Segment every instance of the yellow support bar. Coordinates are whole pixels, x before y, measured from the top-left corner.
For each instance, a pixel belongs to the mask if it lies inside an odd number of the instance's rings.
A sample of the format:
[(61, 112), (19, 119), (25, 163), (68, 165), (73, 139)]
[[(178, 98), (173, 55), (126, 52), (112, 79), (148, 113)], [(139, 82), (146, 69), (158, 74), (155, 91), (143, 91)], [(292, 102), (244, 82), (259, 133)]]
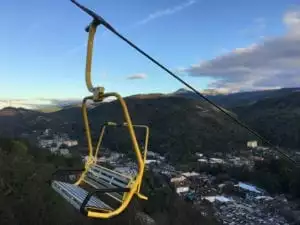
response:
[(92, 143), (90, 130), (86, 104), (87, 100), (93, 100), (93, 96), (87, 96), (89, 97), (85, 97), (82, 102), (82, 110), (83, 120), (85, 128), (86, 136), (88, 147), (88, 159), (86, 163), (85, 164), (85, 170), (81, 175), (79, 179), (75, 182), (75, 185), (80, 185), (84, 178), (87, 172), (92, 164), (96, 162), (95, 161), (93, 157), (93, 148)]
[[(144, 150), (143, 159), (144, 163), (143, 172), (144, 173), (146, 158), (147, 160), (147, 155), (149, 139), (149, 127), (145, 125), (132, 125), (135, 127), (140, 128), (144, 128), (145, 130), (145, 139)], [(147, 199), (149, 198), (144, 195), (140, 193), (141, 186), (142, 184), (142, 179), (138, 187), (137, 194), (138, 197), (144, 200), (149, 200)], [(125, 126), (128, 124), (124, 123)]]
[(94, 39), (97, 27), (97, 25), (93, 23), (92, 23), (90, 27), (89, 28), (89, 32), (87, 48), (86, 64), (85, 77), (86, 81), (86, 85), (89, 91), (93, 93), (94, 93), (94, 88), (92, 84), (91, 77), (92, 59), (93, 51), (93, 47)]
[[(147, 157), (148, 146), (149, 136), (149, 127), (145, 125), (135, 125), (135, 127), (145, 128), (146, 131), (144, 149), (144, 158), (143, 156), (144, 166), (142, 172), (144, 174), (145, 165)], [(142, 187), (142, 179), (138, 186), (137, 195), (140, 198), (144, 200), (149, 200), (147, 199), (149, 198), (144, 195), (140, 193), (141, 185)]]
[(97, 161), (98, 155), (98, 154), (100, 147), (102, 143), (103, 138), (106, 128), (105, 124), (104, 126), (102, 126), (101, 132), (98, 140), (94, 156)]
[(93, 98), (94, 97), (90, 96), (85, 98), (84, 99), (82, 103), (82, 112), (84, 125), (86, 133), (87, 142), (88, 146), (89, 153), (88, 155), (90, 160), (93, 156), (93, 149), (91, 135), (89, 124), (88, 116), (87, 112), (87, 108), (86, 104), (87, 100), (93, 100)]

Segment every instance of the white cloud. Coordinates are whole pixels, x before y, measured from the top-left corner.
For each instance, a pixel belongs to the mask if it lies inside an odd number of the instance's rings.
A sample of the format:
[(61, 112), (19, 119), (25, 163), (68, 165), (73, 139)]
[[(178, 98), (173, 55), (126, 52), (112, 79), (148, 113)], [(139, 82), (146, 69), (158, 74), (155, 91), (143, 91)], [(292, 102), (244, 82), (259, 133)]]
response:
[(196, 1), (194, 0), (190, 0), (188, 1), (183, 3), (172, 7), (161, 10), (159, 10), (155, 12), (150, 14), (145, 18), (138, 22), (137, 25), (142, 25), (147, 23), (151, 21), (162, 17), (171, 15), (181, 11), (186, 8), (187, 8), (196, 3)]
[(277, 37), (266, 39), (261, 43), (255, 43), (247, 47), (241, 48), (237, 48), (227, 53), (210, 60), (204, 61), (185, 69), (185, 72), (191, 76), (208, 77), (212, 77), (215, 81), (209, 85), (213, 88), (228, 88), (234, 91), (244, 90), (263, 89), (285, 87), (300, 86), (300, 35), (299, 31), (300, 25), (300, 11), (289, 11), (284, 15), (283, 20), (289, 30), (283, 35)]
[(18, 107), (29, 109), (37, 109), (48, 106), (61, 106), (77, 104), (81, 103), (81, 99), (52, 99), (44, 98), (41, 98), (37, 99), (0, 99), (0, 109), (7, 107), (11, 107), (20, 108)]
[(224, 88), (219, 88), (217, 89), (202, 89), (201, 92), (202, 94), (207, 95), (213, 95), (224, 94), (228, 94), (232, 92), (230, 89)]
[(287, 27), (288, 27), (289, 31), (289, 35), (299, 35), (300, 33), (299, 29), (300, 27), (300, 10), (298, 9), (299, 10), (295, 10), (287, 12), (284, 16), (283, 20)]
[(128, 76), (127, 79), (131, 80), (142, 79), (146, 79), (147, 77), (147, 75), (143, 73), (138, 73), (140, 74), (136, 74)]

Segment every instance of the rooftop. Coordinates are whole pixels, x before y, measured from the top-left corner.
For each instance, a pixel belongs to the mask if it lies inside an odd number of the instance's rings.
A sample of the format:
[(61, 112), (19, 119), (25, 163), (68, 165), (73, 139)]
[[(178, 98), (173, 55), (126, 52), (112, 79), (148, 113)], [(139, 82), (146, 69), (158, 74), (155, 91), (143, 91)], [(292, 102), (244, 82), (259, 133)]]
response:
[(239, 187), (245, 190), (246, 190), (257, 193), (262, 193), (256, 186), (248, 184), (241, 182), (240, 182), (236, 185)]
[(202, 197), (210, 202), (214, 202), (216, 201), (225, 203), (228, 202), (232, 202), (233, 200), (224, 196), (204, 196), (206, 197)]

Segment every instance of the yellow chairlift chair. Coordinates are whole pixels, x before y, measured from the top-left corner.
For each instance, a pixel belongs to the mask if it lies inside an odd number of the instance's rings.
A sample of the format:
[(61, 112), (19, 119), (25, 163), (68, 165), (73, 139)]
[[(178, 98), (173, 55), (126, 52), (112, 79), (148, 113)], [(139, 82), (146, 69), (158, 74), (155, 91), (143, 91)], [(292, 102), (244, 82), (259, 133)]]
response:
[[(89, 35), (87, 48), (86, 69), (85, 73), (87, 89), (93, 94), (84, 98), (82, 104), (82, 111), (88, 147), (88, 158), (85, 164), (85, 168), (80, 170), (57, 170), (54, 175), (65, 173), (69, 176), (71, 174), (81, 172), (79, 179), (74, 183), (70, 183), (58, 180), (52, 180), (51, 183), (52, 188), (77, 209), (86, 216), (96, 218), (109, 218), (117, 215), (124, 211), (131, 201), (134, 195), (141, 199), (148, 199), (140, 192), (144, 171), (148, 144), (149, 132), (149, 128), (144, 125), (133, 125), (124, 99), (117, 93), (104, 93), (104, 87), (93, 87), (91, 79), (92, 53), (94, 37), (98, 23), (92, 22), (88, 29)], [(122, 126), (126, 127), (130, 135), (133, 150), (135, 153), (138, 164), (138, 170), (135, 177), (130, 177), (97, 164), (97, 160), (100, 147), (106, 126)], [(101, 102), (108, 97), (116, 97), (121, 105), (124, 117), (124, 123), (120, 125), (110, 122), (106, 123), (102, 128), (95, 150), (93, 148), (86, 103), (88, 99), (97, 102)], [(134, 127), (139, 128), (145, 128), (145, 134), (144, 155), (142, 156), (136, 137)], [(98, 197), (100, 193), (102, 197)], [(114, 204), (110, 204), (114, 201)]]

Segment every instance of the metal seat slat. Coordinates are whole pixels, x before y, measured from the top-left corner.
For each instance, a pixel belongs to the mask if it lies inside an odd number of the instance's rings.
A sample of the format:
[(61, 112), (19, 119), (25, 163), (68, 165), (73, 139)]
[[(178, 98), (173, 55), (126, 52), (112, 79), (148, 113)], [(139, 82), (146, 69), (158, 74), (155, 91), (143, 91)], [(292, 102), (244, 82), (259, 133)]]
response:
[(108, 184), (110, 184), (117, 187), (127, 187), (128, 183), (119, 182), (117, 179), (118, 178), (103, 176), (103, 174), (96, 174), (98, 175), (88, 172), (86, 175), (86, 177), (90, 177), (95, 180), (102, 180), (106, 182)]
[(127, 183), (133, 178), (130, 177), (115, 171), (109, 169), (96, 164), (94, 165), (90, 168), (100, 170), (106, 172), (108, 172), (110, 175), (111, 176), (117, 177), (118, 178), (124, 182)]
[[(128, 187), (132, 179), (117, 172), (98, 165), (93, 165), (86, 174), (84, 178), (84, 181), (91, 186), (95, 188), (107, 188)], [(113, 192), (111, 193), (105, 193), (109, 196), (120, 202), (122, 202), (123, 198), (123, 194)]]
[[(52, 187), (68, 201), (76, 208), (79, 209), (81, 205), (88, 193), (88, 192), (83, 189), (80, 187), (73, 184), (57, 181), (53, 181), (52, 183)], [(87, 207), (93, 207), (101, 209), (110, 210), (112, 210), (111, 207), (106, 204), (94, 196), (93, 195), (87, 204)]]
[[(62, 182), (60, 182), (57, 184), (61, 187), (58, 187), (62, 190), (64, 190), (68, 193), (79, 202), (81, 203), (87, 195), (87, 192), (82, 189), (81, 188), (74, 185)], [(102, 204), (101, 203), (98, 205), (96, 204), (99, 203), (95, 198), (91, 198), (87, 205), (94, 206), (98, 206)]]
[[(98, 189), (109, 188), (114, 188), (117, 186), (114, 186), (105, 182), (101, 183), (100, 181), (99, 183), (99, 180), (95, 181), (95, 180), (89, 177), (85, 177), (84, 182), (85, 182), (91, 186)], [(105, 193), (109, 196), (117, 200), (118, 201), (122, 202), (122, 200), (123, 196), (118, 193), (114, 192), (110, 193)]]
[(129, 177), (123, 175), (116, 172), (100, 166), (98, 165), (93, 165), (89, 170), (87, 174), (92, 176), (101, 178), (101, 179), (105, 180), (109, 183), (115, 184), (115, 186), (124, 187), (125, 187), (130, 183), (132, 179)]

